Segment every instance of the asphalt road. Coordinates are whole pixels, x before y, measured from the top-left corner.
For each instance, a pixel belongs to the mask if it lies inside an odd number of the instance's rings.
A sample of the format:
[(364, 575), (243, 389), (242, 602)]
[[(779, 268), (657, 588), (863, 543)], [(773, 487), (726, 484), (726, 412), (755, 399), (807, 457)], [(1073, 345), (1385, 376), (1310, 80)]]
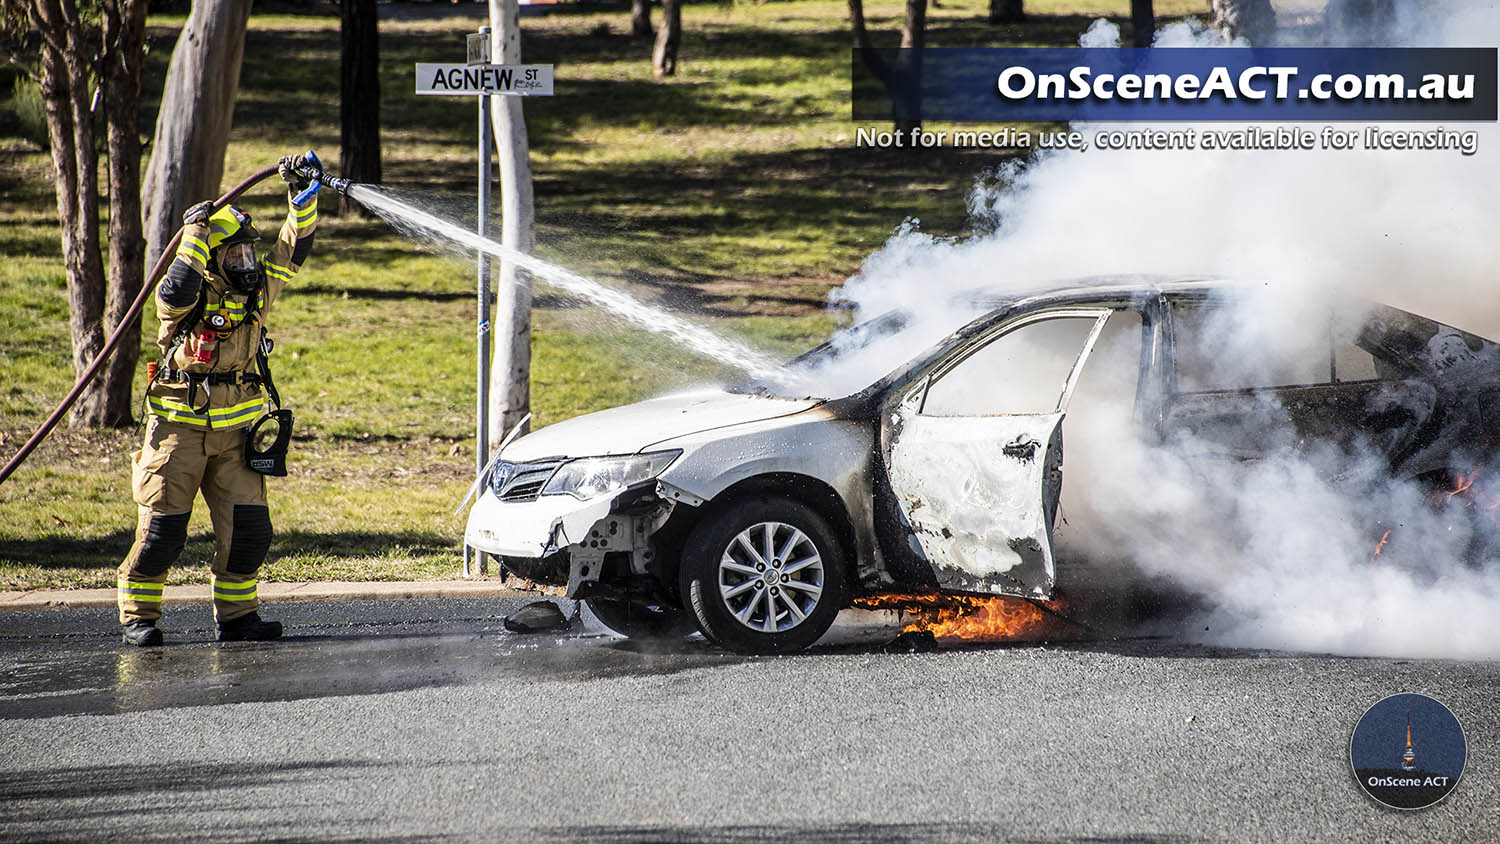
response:
[[(291, 639), (271, 644), (212, 645), (206, 607), (173, 609), (166, 624), (174, 645), (144, 653), (118, 645), (111, 611), (90, 609), (0, 614), (0, 839), (424, 841), (487, 840), (645, 842), (1191, 840), (1493, 840), (1500, 831), (1500, 664), (1360, 659), (1216, 649), (1151, 640), (988, 647), (906, 655), (850, 646), (781, 658), (740, 658), (691, 642), (650, 647), (576, 632), (517, 636), (499, 625), (516, 600), (494, 599), (284, 605), (273, 614), (292, 624)], [(1383, 809), (1361, 793), (1347, 764), (1349, 735), (1367, 705), (1399, 691), (1422, 691), (1450, 705), (1468, 731), (1469, 763), (1462, 781), (1445, 803), (1416, 813)]]

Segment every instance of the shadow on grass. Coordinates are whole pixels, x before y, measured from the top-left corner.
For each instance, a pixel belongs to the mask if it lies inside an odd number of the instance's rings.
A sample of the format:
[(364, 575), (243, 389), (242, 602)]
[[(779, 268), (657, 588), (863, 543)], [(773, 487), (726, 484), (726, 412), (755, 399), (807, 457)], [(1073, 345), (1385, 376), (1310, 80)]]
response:
[[(623, 169), (603, 167), (569, 173), (567, 178), (537, 180), (539, 240), (567, 243), (573, 225), (592, 231), (591, 241), (630, 257), (624, 273), (631, 281), (657, 289), (670, 307), (718, 316), (738, 316), (757, 311), (756, 300), (778, 307), (821, 309), (826, 300), (810, 291), (777, 290), (774, 284), (757, 284), (750, 290), (722, 289), (714, 283), (724, 278), (764, 281), (764, 274), (725, 263), (735, 255), (776, 260), (781, 251), (819, 250), (817, 258), (789, 271), (814, 281), (850, 271), (907, 217), (919, 217), (924, 230), (948, 237), (971, 234), (966, 198), (974, 183), (1019, 151), (937, 148), (915, 157), (903, 150), (859, 148), (852, 146), (739, 155), (730, 162), (707, 164), (685, 172), (666, 164)], [(741, 238), (742, 245), (724, 246), (724, 238)], [(629, 206), (621, 208), (619, 197), (630, 197)], [(703, 239), (705, 228), (719, 237)]]
[[(607, 164), (534, 174), (539, 239), (573, 250), (586, 241), (598, 241), (608, 247), (644, 245), (651, 238), (671, 245), (675, 254), (694, 259), (693, 249), (713, 248), (700, 242), (706, 228), (721, 236), (769, 240), (811, 232), (837, 238), (840, 245), (864, 250), (879, 244), (859, 239), (872, 230), (888, 233), (907, 216), (920, 216), (927, 231), (964, 235), (968, 220), (965, 197), (974, 181), (1025, 150), (944, 147), (920, 151), (855, 147), (852, 136), (845, 146), (741, 154), (728, 161), (704, 161), (686, 169), (678, 162), (642, 163), (625, 168)], [(378, 269), (409, 258), (425, 248), (414, 242), (410, 249), (390, 246), (390, 228), (362, 224), (338, 230), (335, 254)], [(466, 164), (454, 162), (439, 165), (449, 177), (429, 182), (407, 181), (414, 174), (395, 167), (389, 184), (421, 184), (422, 194), (438, 199), (447, 184), (460, 193), (473, 191)], [(449, 294), (388, 290), (379, 296), (449, 300)], [(679, 280), (686, 283), (703, 279), (683, 270)], [(638, 253), (626, 252), (629, 261), (639, 267)], [(304, 289), (324, 293), (315, 283)]]
[[(649, 63), (649, 44), (622, 33), (535, 28), (526, 33), (527, 62), (556, 65), (561, 97), (536, 99), (527, 106), (532, 146), (556, 150), (585, 145), (575, 137), (579, 125), (642, 123), (658, 128), (678, 128), (793, 125), (812, 119), (847, 119), (842, 107), (830, 114), (824, 85), (808, 74), (836, 76), (838, 90), (847, 85), (851, 38), (844, 26), (800, 30), (739, 22), (701, 26), (684, 34), (683, 60), (710, 63), (756, 59), (772, 60), (764, 67), (732, 69), (720, 79), (580, 78), (569, 70), (573, 61), (619, 65), (618, 75)], [(327, 30), (253, 29), (248, 34), (234, 124), (247, 127), (325, 126), (338, 109), (338, 51)], [(392, 30), (381, 35), (382, 118), (386, 131), (419, 130), (424, 141), (466, 147), (473, 144), (473, 113), (446, 97), (418, 96), (412, 91), (412, 64), (434, 60), (431, 34)], [(1072, 46), (1095, 18), (1088, 15), (1031, 15), (1024, 23), (996, 26), (981, 17), (929, 21), (928, 44), (935, 47), (1010, 46)], [(154, 121), (164, 65), (147, 69), (145, 126)], [(894, 22), (872, 33), (877, 46), (894, 46), (900, 32)], [(158, 30), (153, 39), (153, 55), (167, 57), (176, 38)], [(805, 97), (786, 88), (807, 88)]]
[[(276, 533), (267, 557), (268, 564), (289, 558), (389, 558), (397, 548), (401, 559), (422, 560), (439, 556), (450, 560), (456, 549), (456, 538), (430, 531), (350, 531), (322, 532), (290, 531)], [(88, 538), (47, 536), (24, 540), (0, 540), (0, 565), (34, 566), (46, 570), (115, 568), (124, 559), (135, 537), (132, 526)], [(214, 552), (214, 542), (210, 534), (200, 532), (190, 536), (186, 547), (174, 567), (206, 565)]]
[[(336, 286), (314, 283), (298, 287), (295, 292), (300, 296), (326, 296), (340, 299), (346, 296), (353, 299), (385, 301), (416, 301), (439, 302), (466, 301), (474, 299), (477, 294), (473, 291), (444, 291), (389, 288)], [(384, 250), (397, 254), (386, 261), (408, 256), (396, 250)], [(371, 263), (382, 263), (372, 256)]]
[[(847, 146), (739, 155), (733, 161), (702, 165), (685, 172), (670, 164), (637, 166), (628, 170), (610, 167), (573, 171), (566, 180), (539, 179), (537, 191), (543, 224), (549, 224), (553, 207), (588, 220), (588, 209), (618, 207), (618, 196), (627, 196), (639, 208), (624, 228), (618, 219), (597, 214), (596, 228), (605, 231), (610, 220), (622, 231), (647, 231), (670, 238), (701, 232), (705, 225), (716, 229), (768, 234), (801, 227), (820, 229), (833, 225), (858, 229), (893, 227), (917, 197), (930, 192), (950, 195), (956, 190), (967, 192), (974, 179), (1019, 152), (1008, 150), (938, 148), (920, 151), (855, 147)], [(957, 196), (935, 220), (939, 228), (950, 230), (963, 226), (968, 218), (963, 198)], [(718, 209), (705, 219), (703, 204)]]
[(827, 305), (827, 297), (822, 295), (798, 295), (739, 291), (721, 292), (713, 287), (714, 277), (673, 266), (671, 278), (642, 271), (627, 271), (626, 276), (631, 282), (655, 291), (657, 295), (656, 301), (672, 310), (686, 312), (705, 317), (740, 318), (748, 314), (769, 313), (803, 313), (823, 310)]
[[(667, 307), (714, 317), (817, 311), (826, 305), (822, 291), (810, 289), (849, 272), (908, 216), (920, 218), (924, 230), (949, 237), (970, 234), (966, 198), (973, 184), (1025, 150), (938, 147), (914, 156), (909, 150), (855, 147), (850, 145), (741, 154), (727, 161), (705, 161), (686, 168), (674, 162), (642, 163), (626, 168), (605, 164), (536, 174), (537, 236), (559, 265), (589, 274), (601, 273), (653, 290)], [(404, 261), (439, 250), (419, 239), (400, 240), (384, 222), (345, 222), (322, 243), (297, 294), (369, 301), (449, 303), (471, 300), (472, 259), (453, 253), (452, 282), (442, 280), (443, 291), (432, 289), (440, 276), (424, 276), (410, 286), (395, 286), (407, 277)], [(459, 225), (470, 226), (473, 219), (467, 174), (459, 182), (458, 163), (437, 165), (455, 178), (402, 190), (417, 203), (439, 207)], [(320, 282), (317, 261), (357, 262), (362, 278), (393, 281), (348, 287)], [(537, 302), (539, 308), (566, 306), (566, 296)], [(782, 253), (817, 255), (799, 264), (781, 258)], [(389, 184), (408, 184), (399, 170)], [(442, 184), (453, 184), (455, 193), (443, 194)], [(766, 278), (786, 275), (791, 283)]]
[[(844, 24), (814, 28), (767, 27), (736, 21), (685, 26), (681, 49), (684, 60), (691, 62), (701, 55), (721, 59), (769, 58), (783, 64), (789, 59), (814, 60), (832, 58), (847, 63), (851, 42), (850, 30)], [(934, 47), (1021, 46), (1076, 46), (1079, 37), (1100, 15), (1068, 14), (1030, 14), (1020, 23), (992, 25), (983, 13), (965, 18), (929, 18), (926, 25), (927, 45)], [(613, 27), (607, 32), (533, 28), (524, 34), (527, 61), (565, 65), (572, 58), (592, 62), (647, 63), (650, 56), (651, 41), (632, 38), (621, 28)], [(867, 20), (875, 47), (898, 46), (901, 21), (895, 16), (871, 15)], [(1114, 16), (1109, 18), (1129, 35), (1129, 17)]]

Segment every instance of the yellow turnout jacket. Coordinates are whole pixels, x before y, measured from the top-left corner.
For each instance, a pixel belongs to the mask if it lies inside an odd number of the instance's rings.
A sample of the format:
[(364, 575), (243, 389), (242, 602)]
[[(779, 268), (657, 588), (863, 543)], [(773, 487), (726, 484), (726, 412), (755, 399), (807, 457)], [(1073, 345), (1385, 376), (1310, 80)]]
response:
[[(202, 429), (230, 429), (247, 426), (267, 410), (263, 385), (227, 379), (221, 374), (257, 374), (257, 353), (270, 309), (307, 256), (317, 221), (316, 194), (300, 206), (293, 203), (273, 245), (257, 258), (265, 279), (261, 291), (249, 297), (233, 293), (215, 262), (211, 268), (210, 254), (231, 232), (224, 217), (217, 213), (208, 222), (185, 226), (176, 257), (156, 295), (157, 315), (161, 323), (156, 342), (163, 355), (162, 371), (146, 390), (148, 410), (161, 420)], [(172, 304), (168, 298), (181, 303), (193, 283), (187, 269), (200, 280), (201, 313), (196, 299), (186, 304)], [(191, 383), (168, 375), (185, 372), (192, 376), (219, 374), (212, 385), (194, 377)], [(205, 321), (214, 314), (222, 315), (226, 327), (217, 331)]]

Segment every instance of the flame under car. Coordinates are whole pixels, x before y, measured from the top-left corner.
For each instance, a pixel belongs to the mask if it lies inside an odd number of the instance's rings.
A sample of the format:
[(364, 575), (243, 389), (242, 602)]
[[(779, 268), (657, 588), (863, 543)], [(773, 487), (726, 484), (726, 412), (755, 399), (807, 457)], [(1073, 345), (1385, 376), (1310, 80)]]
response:
[[(1190, 436), (1210, 459), (1245, 461), (1312, 447), (1374, 451), (1391, 477), (1424, 479), (1438, 496), (1464, 494), (1492, 448), (1491, 420), (1500, 397), (1495, 343), (1389, 306), (1346, 303), (1264, 319), (1267, 302), (1226, 281), (1123, 277), (1082, 280), (1027, 294), (973, 291), (946, 305), (944, 330), (935, 333), (917, 314), (893, 312), (861, 324), (788, 364), (786, 380), (667, 396), (558, 423), (508, 443), (488, 470), (466, 530), (466, 544), (497, 557), (506, 572), (582, 599), (608, 627), (629, 636), (682, 634), (695, 628), (717, 644), (748, 653), (785, 653), (813, 645), (846, 606), (921, 606), (950, 636), (1052, 628), (1058, 594), (1097, 594), (1117, 586), (1057, 539), (1064, 477), (1073, 489), (1091, 483), (1064, 470), (1064, 434), (1089, 413), (1118, 412), (1148, 441)], [(1474, 496), (1471, 511), (1485, 518), (1489, 500)], [(1274, 340), (1256, 333), (1265, 325), (1278, 326)], [(1088, 450), (1088, 439), (1069, 437), (1071, 448)]]

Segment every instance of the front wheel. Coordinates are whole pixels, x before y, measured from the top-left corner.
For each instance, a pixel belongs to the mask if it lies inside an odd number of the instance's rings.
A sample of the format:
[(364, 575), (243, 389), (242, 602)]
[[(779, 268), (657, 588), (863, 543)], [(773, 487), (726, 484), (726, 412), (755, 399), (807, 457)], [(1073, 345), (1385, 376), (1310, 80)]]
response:
[(843, 551), (831, 528), (815, 511), (798, 502), (777, 496), (738, 500), (706, 517), (689, 535), (684, 545), (679, 575), (682, 596), (707, 638), (742, 653), (762, 654), (785, 653), (805, 649), (824, 634), (846, 602), (847, 592)]

